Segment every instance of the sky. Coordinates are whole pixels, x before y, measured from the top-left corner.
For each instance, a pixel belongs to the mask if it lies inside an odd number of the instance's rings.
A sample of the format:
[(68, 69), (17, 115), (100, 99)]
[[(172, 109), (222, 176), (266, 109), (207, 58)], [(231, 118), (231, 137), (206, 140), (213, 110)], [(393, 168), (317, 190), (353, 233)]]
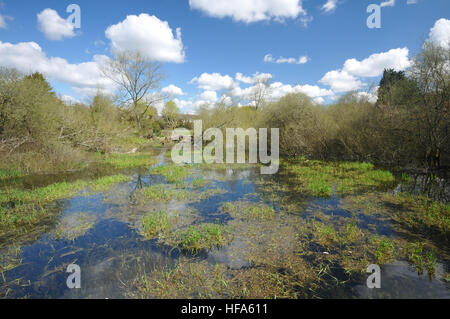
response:
[[(98, 92), (113, 93), (116, 89), (113, 83), (101, 74), (98, 67), (116, 53), (124, 51), (139, 51), (148, 58), (162, 63), (165, 76), (160, 90), (167, 98), (175, 101), (184, 113), (193, 113), (202, 104), (220, 101), (242, 105), (251, 104), (251, 93), (258, 80), (267, 80), (270, 86), (270, 99), (275, 99), (292, 92), (303, 92), (320, 104), (330, 104), (347, 91), (356, 91), (372, 100), (376, 99), (376, 88), (385, 67), (403, 71), (411, 67), (411, 60), (421, 49), (426, 39), (448, 47), (450, 43), (450, 0), (214, 0), (129, 0), (125, 1), (59, 0), (34, 1), (24, 0), (0, 0), (0, 67), (13, 67), (26, 74), (37, 71), (43, 73), (65, 102), (86, 102)], [(369, 28), (367, 21), (374, 11), (368, 12), (368, 6), (376, 4), (380, 11), (380, 28)], [(76, 4), (80, 10), (79, 19), (69, 17), (78, 10), (67, 12), (70, 4)]]

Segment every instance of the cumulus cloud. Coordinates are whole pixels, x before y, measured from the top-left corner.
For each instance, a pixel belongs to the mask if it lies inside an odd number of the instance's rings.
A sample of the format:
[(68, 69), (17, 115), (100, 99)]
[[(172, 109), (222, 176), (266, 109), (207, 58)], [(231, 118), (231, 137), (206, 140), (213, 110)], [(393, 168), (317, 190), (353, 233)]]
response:
[(71, 105), (79, 103), (79, 100), (69, 95), (63, 95), (59, 98), (67, 105)]
[(218, 99), (217, 94), (215, 91), (205, 91), (200, 95), (200, 99), (203, 100), (215, 103)]
[(6, 29), (8, 28), (7, 24), (7, 20), (13, 20), (13, 17), (2, 15), (0, 15), (0, 29)]
[(361, 89), (365, 84), (358, 78), (371, 77), (376, 77), (382, 75), (384, 69), (394, 69), (401, 72), (411, 66), (411, 62), (408, 57), (409, 53), (408, 48), (399, 48), (380, 53), (376, 53), (361, 61), (354, 59), (348, 59), (344, 64), (343, 68), (339, 70), (334, 70), (326, 73), (324, 77), (318, 82), (330, 86), (333, 91), (338, 92), (343, 92), (357, 90)]
[(174, 34), (167, 21), (162, 21), (155, 16), (151, 16), (143, 13), (138, 16), (134, 15), (130, 15), (123, 21), (109, 27), (105, 32), (106, 37), (111, 41), (111, 48), (113, 52), (138, 51), (147, 57), (156, 61), (180, 63), (184, 62), (185, 58), (185, 51), (181, 36), (181, 29), (177, 28)]
[(230, 17), (236, 21), (248, 23), (271, 20), (280, 21), (287, 19), (296, 19), (299, 15), (306, 16), (307, 12), (303, 9), (301, 0), (232, 0), (222, 1), (200, 0), (189, 0), (190, 7), (193, 9), (199, 10), (211, 17), (221, 18)]
[[(280, 98), (290, 93), (303, 93), (307, 95), (312, 98), (325, 97), (330, 97), (334, 95), (334, 93), (332, 90), (324, 89), (314, 85), (297, 85), (293, 86), (289, 84), (284, 84), (281, 82), (277, 82), (269, 84), (267, 92), (269, 93), (268, 100), (275, 100)], [(258, 87), (254, 86), (251, 86), (243, 89), (239, 87), (235, 87), (231, 92), (231, 96), (239, 98), (243, 100), (250, 100), (254, 91)]]
[(110, 92), (114, 91), (114, 84), (109, 80), (103, 77), (99, 69), (99, 64), (110, 58), (103, 55), (98, 55), (94, 56), (93, 61), (76, 64), (70, 64), (67, 60), (57, 57), (48, 57), (37, 43), (33, 42), (27, 42), (15, 44), (0, 42), (0, 66), (14, 68), (23, 73), (28, 74), (32, 72), (40, 72), (50, 79), (71, 85), (80, 92), (86, 92), (95, 93), (99, 90), (106, 90)]
[(321, 9), (326, 13), (330, 13), (335, 11), (337, 7), (338, 0), (327, 0), (327, 2), (323, 5)]
[(312, 98), (324, 97), (329, 96), (333, 96), (334, 92), (330, 90), (324, 89), (317, 86), (309, 85), (299, 85), (293, 86), (288, 84), (284, 84), (280, 82), (276, 82), (272, 84), (271, 83), (269, 93), (270, 91), (270, 98), (274, 100), (282, 97), (290, 93), (303, 93), (307, 95)]
[(267, 54), (264, 58), (264, 62), (269, 63), (274, 63), (281, 64), (285, 63), (290, 64), (304, 64), (308, 62), (309, 60), (310, 59), (306, 56), (300, 56), (298, 59), (293, 57), (289, 58), (280, 57), (275, 59), (271, 54)]
[(45, 9), (37, 15), (38, 24), (38, 28), (45, 36), (48, 40), (52, 40), (59, 41), (65, 38), (71, 38), (75, 36), (74, 28), (73, 24), (60, 17), (58, 13), (52, 9), (49, 8)]
[(197, 83), (198, 87), (207, 91), (217, 91), (226, 89), (227, 90), (232, 88), (235, 84), (233, 78), (228, 75), (223, 76), (218, 73), (214, 73), (210, 74), (208, 73), (204, 73), (199, 77), (194, 78), (189, 82), (192, 84)]
[(408, 57), (409, 55), (409, 51), (407, 47), (403, 48), (392, 49), (386, 52), (374, 54), (367, 58), (361, 61), (354, 59), (350, 59), (345, 62), (343, 70), (352, 75), (363, 77), (375, 77), (381, 75), (385, 69), (394, 69), (398, 71), (402, 71), (406, 69), (411, 66), (411, 62)]
[(437, 20), (433, 27), (430, 31), (429, 38), (429, 40), (445, 48), (450, 48), (450, 20), (444, 18)]
[(246, 76), (241, 73), (236, 73), (236, 75), (235, 77), (237, 81), (248, 84), (252, 84), (253, 83), (253, 79), (252, 77)]
[(186, 95), (185, 94), (182, 90), (182, 89), (172, 84), (166, 87), (165, 87), (161, 90), (162, 92), (172, 96)]
[(319, 82), (320, 83), (330, 86), (333, 91), (339, 93), (349, 91), (358, 90), (365, 85), (358, 79), (352, 75), (348, 74), (346, 71), (336, 70), (333, 71), (328, 71), (325, 75)]

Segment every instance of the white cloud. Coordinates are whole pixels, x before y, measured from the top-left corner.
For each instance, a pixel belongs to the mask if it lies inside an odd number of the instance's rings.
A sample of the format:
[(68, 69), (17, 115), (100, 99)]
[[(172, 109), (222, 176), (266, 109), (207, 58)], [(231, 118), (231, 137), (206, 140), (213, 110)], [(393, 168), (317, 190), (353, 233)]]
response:
[(384, 2), (383, 1), (380, 5), (381, 7), (385, 7), (389, 6), (391, 7), (395, 6), (395, 0), (389, 0)]
[(182, 89), (172, 84), (168, 86), (163, 88), (161, 91), (164, 93), (168, 94), (172, 96), (185, 95), (185, 94), (182, 90)]
[(314, 102), (318, 104), (324, 104), (325, 102), (324, 98), (320, 97), (316, 97), (318, 98), (313, 99)]
[(303, 9), (301, 0), (232, 0), (222, 1), (200, 0), (189, 0), (190, 7), (201, 11), (210, 16), (220, 18), (231, 17), (233, 20), (248, 23), (271, 20), (280, 21), (287, 19), (294, 19), (301, 15), (306, 16), (307, 12)]
[(268, 73), (260, 73), (258, 72), (253, 75), (253, 83), (258, 82), (266, 82), (272, 79), (273, 78), (272, 74)]
[(374, 54), (361, 61), (354, 59), (348, 59), (344, 64), (343, 68), (339, 70), (334, 70), (325, 74), (325, 76), (318, 82), (330, 86), (333, 91), (338, 92), (343, 92), (357, 90), (361, 89), (365, 84), (358, 78), (371, 77), (376, 77), (382, 75), (384, 69), (394, 69), (401, 72), (411, 66), (411, 62), (408, 57), (409, 53), (408, 48), (399, 48), (397, 49), (393, 49), (386, 52)]
[(200, 95), (200, 99), (208, 101), (213, 102), (213, 103), (217, 101), (218, 97), (217, 98), (217, 93), (214, 91), (205, 91)]
[(349, 91), (357, 90), (364, 86), (362, 82), (352, 75), (349, 74), (345, 71), (334, 70), (334, 71), (327, 72), (323, 78), (318, 82), (330, 86), (333, 91), (339, 93)]
[(309, 60), (310, 59), (306, 56), (300, 56), (298, 59), (293, 57), (289, 58), (280, 57), (276, 59), (270, 54), (266, 54), (264, 58), (264, 62), (269, 63), (274, 63), (281, 64), (285, 63), (292, 64), (304, 64), (308, 62)]
[(322, 6), (322, 10), (326, 13), (334, 12), (336, 10), (337, 6), (337, 4), (338, 0), (327, 0), (327, 2)]
[(251, 77), (245, 76), (241, 73), (236, 73), (236, 76), (235, 77), (237, 81), (248, 84), (252, 84), (253, 82), (253, 78)]
[(58, 13), (52, 9), (48, 8), (37, 14), (38, 26), (39, 31), (43, 32), (48, 40), (63, 40), (63, 38), (71, 38), (75, 36), (74, 28), (73, 24), (60, 17)]
[(8, 25), (7, 27), (7, 20), (13, 20), (13, 17), (2, 15), (0, 15), (0, 29), (7, 29)]
[(198, 87), (205, 90), (210, 91), (217, 91), (227, 89), (231, 89), (234, 85), (234, 80), (228, 75), (223, 76), (218, 73), (214, 73), (210, 74), (208, 73), (204, 73), (199, 77), (195, 77), (189, 82), (192, 84), (197, 82)]
[(79, 100), (69, 95), (63, 95), (59, 98), (67, 105), (71, 105), (79, 103)]
[(431, 41), (445, 48), (450, 48), (450, 20), (444, 18), (437, 20), (433, 27), (430, 31), (429, 37), (430, 41)]
[(409, 53), (408, 48), (404, 48), (392, 49), (386, 52), (374, 54), (367, 58), (362, 61), (359, 61), (355, 59), (350, 59), (345, 62), (343, 70), (352, 75), (360, 77), (375, 77), (381, 75), (385, 69), (394, 69), (398, 71), (402, 71), (406, 69), (411, 66), (411, 62), (408, 57)]
[(106, 90), (111, 93), (114, 89), (114, 84), (109, 80), (102, 76), (98, 66), (102, 62), (109, 58), (107, 56), (99, 55), (94, 56), (93, 61), (76, 64), (70, 64), (67, 60), (57, 57), (47, 57), (38, 44), (34, 42), (27, 42), (15, 44), (0, 42), (0, 66), (14, 68), (23, 73), (28, 74), (32, 72), (39, 72), (51, 79), (74, 86), (74, 90), (80, 93), (85, 92), (95, 93), (99, 90)]
[(181, 28), (175, 29), (175, 36), (167, 21), (161, 21), (156, 16), (152, 16), (143, 13), (138, 16), (134, 15), (130, 15), (123, 21), (109, 27), (105, 32), (106, 37), (111, 41), (111, 48), (113, 52), (135, 51), (139, 51), (147, 57), (157, 61), (181, 63), (185, 61), (185, 52), (181, 37)]
[(365, 91), (358, 92), (356, 93), (359, 98), (365, 100), (366, 100), (371, 103), (376, 103), (378, 99), (378, 87), (375, 88), (375, 89), (370, 92), (363, 92)]
[(330, 90), (324, 89), (317, 86), (307, 85), (300, 85), (292, 86), (288, 84), (284, 84), (280, 82), (276, 82), (270, 85), (270, 90), (271, 94), (270, 99), (274, 100), (282, 97), (290, 93), (303, 93), (307, 95), (312, 98), (324, 97), (329, 96), (333, 96), (334, 92)]

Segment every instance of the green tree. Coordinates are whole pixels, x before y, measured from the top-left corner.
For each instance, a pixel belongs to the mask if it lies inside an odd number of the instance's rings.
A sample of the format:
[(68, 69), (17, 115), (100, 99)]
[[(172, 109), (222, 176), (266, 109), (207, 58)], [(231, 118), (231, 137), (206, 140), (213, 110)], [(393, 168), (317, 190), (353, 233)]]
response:
[(180, 119), (180, 114), (181, 112), (176, 103), (172, 101), (168, 101), (167, 104), (166, 102), (162, 111), (162, 116), (168, 127), (172, 129), (176, 128), (178, 126)]

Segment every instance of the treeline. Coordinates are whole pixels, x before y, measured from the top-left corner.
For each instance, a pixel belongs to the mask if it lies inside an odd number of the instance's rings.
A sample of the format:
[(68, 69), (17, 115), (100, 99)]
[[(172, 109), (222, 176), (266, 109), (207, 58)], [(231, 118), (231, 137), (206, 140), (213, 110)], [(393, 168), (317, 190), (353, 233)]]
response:
[[(128, 106), (115, 103), (111, 97), (98, 94), (88, 103), (79, 103), (67, 105), (56, 95), (44, 76), (38, 73), (24, 76), (12, 69), (0, 69), (0, 169), (15, 169), (26, 172), (47, 171), (70, 168), (77, 164), (88, 160), (93, 152), (107, 153), (116, 152), (129, 152), (132, 148), (146, 143), (147, 139), (160, 135), (162, 130), (176, 126), (181, 121), (178, 108), (172, 103), (167, 103), (162, 116), (158, 116), (158, 112), (154, 106), (141, 103), (132, 108)], [(139, 123), (135, 118), (139, 112)]]
[(199, 113), (204, 122), (205, 129), (212, 127), (224, 128), (229, 127), (257, 127), (280, 128), (280, 152), (286, 156), (304, 156), (315, 159), (368, 161), (381, 164), (408, 167), (423, 167), (434, 168), (450, 166), (449, 130), (450, 126), (450, 50), (426, 42), (423, 51), (414, 58), (412, 67), (405, 73), (386, 69), (378, 89), (378, 101), (371, 104), (366, 96), (354, 92), (349, 93), (330, 106), (323, 106), (313, 103), (310, 98), (303, 94), (290, 94), (277, 101), (263, 103), (261, 108), (243, 107), (228, 107), (220, 103), (213, 108), (203, 107)]

